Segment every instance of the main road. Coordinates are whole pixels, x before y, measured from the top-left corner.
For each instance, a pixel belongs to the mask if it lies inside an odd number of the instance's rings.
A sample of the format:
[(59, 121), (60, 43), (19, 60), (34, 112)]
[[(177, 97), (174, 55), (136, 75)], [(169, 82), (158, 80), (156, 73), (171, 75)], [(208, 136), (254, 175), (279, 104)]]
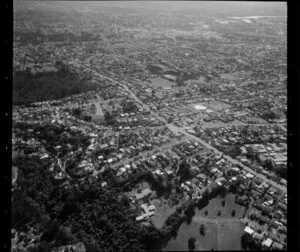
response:
[(174, 132), (178, 132), (183, 134), (189, 138), (199, 142), (204, 146), (209, 149), (214, 151), (216, 154), (223, 155), (223, 158), (227, 159), (229, 161), (234, 164), (239, 165), (245, 170), (251, 173), (260, 178), (264, 181), (267, 182), (276, 188), (282, 190), (285, 194), (287, 190), (286, 186), (282, 186), (263, 175), (258, 173), (240, 162), (238, 160), (234, 159), (227, 155), (225, 155), (220, 151), (200, 138), (190, 134), (183, 129), (176, 126), (172, 124), (167, 123), (167, 122), (164, 118), (160, 117), (157, 113), (151, 110), (149, 106), (145, 104), (130, 90), (124, 81), (120, 82), (113, 79), (109, 77), (99, 73), (98, 70), (85, 64), (80, 64), (83, 66), (94, 72), (95, 74), (104, 79), (106, 79), (118, 85), (123, 87), (135, 100), (138, 103), (147, 111), (148, 111), (158, 119), (164, 122), (169, 129)]

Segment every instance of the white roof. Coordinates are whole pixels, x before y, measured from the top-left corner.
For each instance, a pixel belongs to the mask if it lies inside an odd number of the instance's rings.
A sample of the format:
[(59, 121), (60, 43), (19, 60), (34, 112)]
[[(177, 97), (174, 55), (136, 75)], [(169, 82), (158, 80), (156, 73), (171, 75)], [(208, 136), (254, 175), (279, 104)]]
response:
[(208, 108), (202, 105), (198, 104), (199, 105), (195, 105), (194, 108), (198, 110), (204, 110)]
[(142, 215), (135, 218), (137, 219), (135, 220), (139, 221), (143, 220), (145, 217), (146, 216)]
[(250, 227), (246, 226), (244, 230), (244, 232), (245, 232), (251, 235), (254, 233), (254, 229), (253, 231)]
[(125, 172), (127, 170), (123, 167), (119, 169), (121, 172)]
[(148, 208), (149, 211), (155, 210), (157, 208), (153, 205), (150, 205)]
[(264, 241), (263, 241), (262, 245), (267, 246), (265, 247), (270, 247), (273, 242), (274, 241), (269, 238), (268, 238)]

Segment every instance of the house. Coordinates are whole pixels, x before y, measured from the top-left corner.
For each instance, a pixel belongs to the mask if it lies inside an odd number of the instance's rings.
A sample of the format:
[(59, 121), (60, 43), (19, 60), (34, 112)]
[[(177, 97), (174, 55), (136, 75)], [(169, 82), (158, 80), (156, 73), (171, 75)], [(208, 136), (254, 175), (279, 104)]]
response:
[(269, 222), (269, 226), (273, 228), (277, 229), (278, 227), (279, 226), (277, 221), (272, 220)]
[(248, 226), (246, 226), (244, 230), (244, 232), (252, 236), (254, 234), (254, 230), (252, 229)]
[(287, 228), (284, 226), (282, 226), (278, 228), (278, 232), (285, 234), (287, 233)]
[(255, 239), (261, 242), (262, 242), (263, 238), (264, 238), (263, 234), (260, 234), (256, 232), (254, 232), (253, 237)]
[(249, 201), (249, 200), (248, 196), (244, 195), (240, 197), (238, 197), (235, 201), (235, 202), (241, 205), (247, 205)]
[(146, 216), (142, 215), (136, 217), (136, 221), (138, 221), (139, 222), (144, 220)]
[(270, 248), (273, 242), (274, 241), (269, 238), (268, 238), (262, 242), (262, 246), (266, 248)]
[(273, 212), (273, 208), (269, 206), (263, 206), (262, 210), (265, 214), (269, 215)]
[(257, 220), (262, 224), (268, 223), (269, 222), (269, 218), (265, 216), (263, 216), (259, 214), (257, 216)]
[(287, 210), (287, 206), (281, 202), (279, 202), (277, 206), (278, 206), (278, 208), (282, 210), (284, 212), (288, 211)]
[(251, 190), (250, 195), (251, 193), (252, 198), (256, 200), (257, 199), (260, 197), (260, 193), (254, 190)]
[(287, 220), (283, 218), (281, 218), (280, 221), (282, 224), (286, 226), (287, 224)]
[(150, 205), (148, 208), (149, 213), (151, 211), (155, 211), (156, 207), (154, 205)]
[(283, 245), (277, 242), (273, 242), (272, 247), (273, 250), (283, 250)]

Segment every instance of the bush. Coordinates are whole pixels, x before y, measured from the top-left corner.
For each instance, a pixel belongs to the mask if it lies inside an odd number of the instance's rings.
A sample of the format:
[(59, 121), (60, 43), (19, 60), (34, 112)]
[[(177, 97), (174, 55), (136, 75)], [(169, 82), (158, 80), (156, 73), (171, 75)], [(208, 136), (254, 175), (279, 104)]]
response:
[(206, 229), (204, 224), (201, 224), (199, 228), (199, 231), (202, 236), (205, 236), (205, 231)]
[(235, 215), (235, 210), (232, 210), (231, 215), (233, 218)]
[(196, 238), (194, 237), (190, 237), (188, 240), (188, 247), (190, 251), (193, 251), (195, 248)]

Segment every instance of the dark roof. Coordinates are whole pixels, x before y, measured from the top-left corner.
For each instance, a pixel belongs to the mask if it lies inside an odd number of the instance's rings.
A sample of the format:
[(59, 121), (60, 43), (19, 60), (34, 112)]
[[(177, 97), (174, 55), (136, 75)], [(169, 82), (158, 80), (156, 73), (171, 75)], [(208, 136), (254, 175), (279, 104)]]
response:
[(282, 209), (285, 210), (287, 210), (287, 206), (281, 202), (279, 202), (277, 206)]
[(239, 198), (242, 202), (243, 201), (248, 200), (248, 196), (244, 195)]
[(282, 250), (283, 249), (283, 245), (277, 242), (273, 242), (272, 247), (272, 248)]

